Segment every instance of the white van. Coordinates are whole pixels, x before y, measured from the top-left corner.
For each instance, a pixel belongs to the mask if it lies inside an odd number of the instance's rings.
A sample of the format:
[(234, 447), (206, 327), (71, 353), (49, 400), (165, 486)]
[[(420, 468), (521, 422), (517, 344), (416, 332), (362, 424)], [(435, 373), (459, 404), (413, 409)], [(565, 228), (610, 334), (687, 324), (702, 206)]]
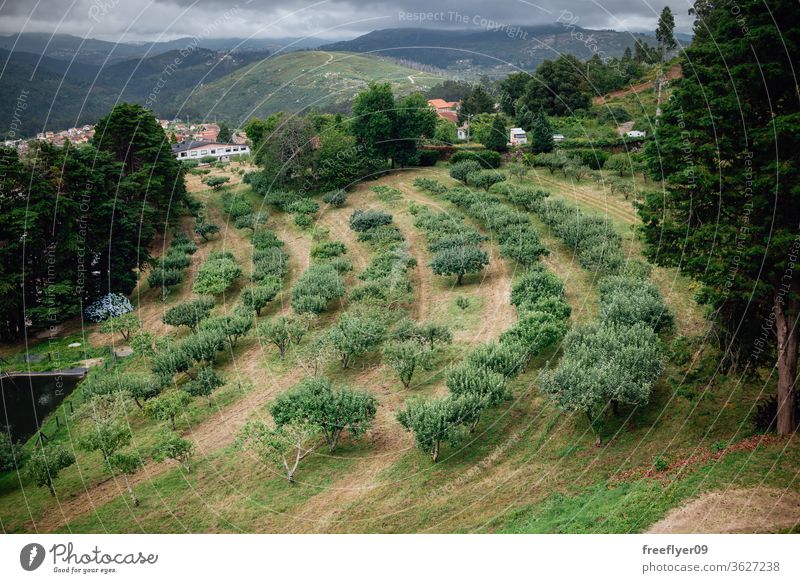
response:
[(510, 131), (510, 145), (514, 146), (523, 145), (527, 144), (527, 135), (525, 131), (521, 128), (512, 128)]

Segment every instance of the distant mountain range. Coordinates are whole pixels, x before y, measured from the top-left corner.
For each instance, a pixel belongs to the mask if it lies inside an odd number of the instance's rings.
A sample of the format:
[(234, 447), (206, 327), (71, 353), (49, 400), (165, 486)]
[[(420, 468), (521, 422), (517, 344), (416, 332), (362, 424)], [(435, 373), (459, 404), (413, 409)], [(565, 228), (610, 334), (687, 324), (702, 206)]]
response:
[(585, 59), (597, 54), (616, 57), (640, 38), (654, 45), (656, 39), (647, 35), (549, 25), (498, 30), (446, 30), (405, 28), (374, 31), (352, 40), (332, 43), (317, 39), (203, 39), (187, 38), (155, 43), (119, 43), (71, 36), (27, 33), (0, 37), (0, 101), (16, 105), (24, 95), (27, 107), (6, 107), (0, 120), (0, 136), (29, 137), (42, 130), (58, 130), (94, 122), (120, 101), (142, 102), (162, 118), (188, 114), (197, 119), (210, 116), (240, 124), (251, 115), (261, 115), (282, 109), (293, 111), (310, 108), (344, 110), (355, 93), (372, 80), (392, 80), (399, 93), (428, 87), (435, 81), (448, 77), (474, 79), (483, 74), (498, 79), (518, 69), (533, 71), (542, 61), (566, 53)]
[(354, 39), (320, 46), (319, 50), (351, 52), (395, 57), (437, 67), (459, 76), (473, 76), (483, 74), (502, 76), (516, 70), (533, 71), (544, 59), (555, 59), (561, 54), (572, 54), (582, 59), (588, 59), (596, 53), (606, 57), (621, 56), (626, 47), (632, 47), (639, 39), (654, 45), (655, 39), (652, 35), (604, 30), (591, 30), (555, 24), (529, 27), (519, 27), (491, 30), (440, 30), (421, 28), (410, 28), (377, 30)]
[(321, 39), (305, 38), (250, 39), (236, 38), (210, 39), (201, 39), (189, 37), (164, 42), (118, 43), (94, 39), (87, 39), (65, 34), (24, 33), (12, 35), (0, 36), (0, 50), (31, 53), (61, 60), (73, 60), (80, 63), (102, 65), (134, 58), (149, 58), (169, 51), (196, 48), (202, 48), (219, 52), (243, 52), (250, 51), (275, 53), (314, 48), (328, 41)]

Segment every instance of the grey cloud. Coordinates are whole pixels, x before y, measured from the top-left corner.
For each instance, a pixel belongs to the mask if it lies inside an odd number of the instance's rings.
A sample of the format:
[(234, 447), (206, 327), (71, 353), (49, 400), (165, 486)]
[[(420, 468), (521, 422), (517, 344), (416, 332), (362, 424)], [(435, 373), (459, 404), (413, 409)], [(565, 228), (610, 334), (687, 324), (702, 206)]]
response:
[(639, 31), (654, 29), (658, 14), (666, 3), (670, 5), (676, 17), (678, 31), (689, 32), (691, 24), (687, 11), (691, 4), (685, 0), (650, 2), (646, 0), (608, 0), (601, 2), (585, 0), (504, 0), (488, 3), (484, 0), (401, 0), (389, 2), (377, 2), (373, 0), (248, 0), (226, 2), (222, 0), (76, 0), (42, 0), (37, 5), (25, 0), (5, 1), (0, 12), (0, 32), (54, 32), (112, 40), (168, 40), (183, 36), (244, 37), (282, 37), (315, 36), (332, 39), (350, 38), (371, 30), (404, 26), (423, 26), (435, 28), (479, 27), (490, 21), (503, 25), (550, 24), (571, 14), (577, 27)]

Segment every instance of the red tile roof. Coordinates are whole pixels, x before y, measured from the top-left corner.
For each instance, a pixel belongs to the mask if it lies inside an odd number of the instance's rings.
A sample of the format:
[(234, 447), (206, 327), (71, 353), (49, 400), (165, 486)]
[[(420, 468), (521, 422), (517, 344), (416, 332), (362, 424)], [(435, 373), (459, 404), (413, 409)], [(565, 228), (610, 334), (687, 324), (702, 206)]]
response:
[(438, 116), (451, 122), (457, 125), (458, 121), (458, 114), (453, 111), (438, 111), (437, 114)]

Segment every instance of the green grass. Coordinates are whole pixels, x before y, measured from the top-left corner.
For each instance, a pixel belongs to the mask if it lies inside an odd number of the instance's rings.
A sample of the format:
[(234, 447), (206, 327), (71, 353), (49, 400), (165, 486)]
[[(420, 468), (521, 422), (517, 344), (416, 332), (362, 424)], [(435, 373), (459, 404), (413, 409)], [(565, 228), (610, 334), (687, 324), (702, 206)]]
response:
[(424, 91), (445, 79), (437, 74), (418, 71), (375, 56), (338, 52), (298, 51), (269, 58), (250, 67), (244, 67), (222, 78), (202, 86), (192, 93), (185, 107), (192, 111), (203, 112), (206, 116), (215, 114), (230, 120), (267, 116), (278, 111), (295, 111), (307, 109), (323, 109), (339, 104), (349, 104), (357, 93), (365, 89), (370, 81), (389, 81), (395, 93), (401, 95), (417, 91)]

